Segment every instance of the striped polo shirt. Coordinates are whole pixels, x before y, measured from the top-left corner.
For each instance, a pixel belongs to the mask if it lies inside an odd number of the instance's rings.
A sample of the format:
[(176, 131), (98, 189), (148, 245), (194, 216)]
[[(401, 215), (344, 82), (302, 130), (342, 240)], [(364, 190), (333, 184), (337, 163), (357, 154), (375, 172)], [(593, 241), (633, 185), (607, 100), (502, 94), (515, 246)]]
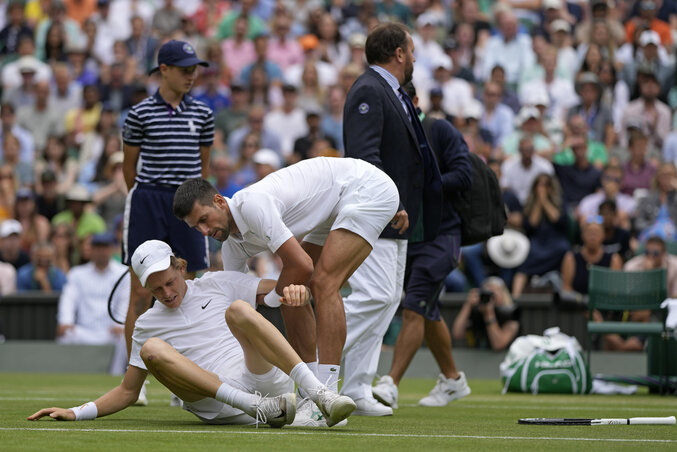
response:
[(141, 166), (134, 181), (144, 184), (178, 186), (187, 179), (201, 176), (201, 167), (200, 146), (212, 146), (214, 135), (214, 119), (212, 110), (203, 103), (186, 94), (176, 110), (162, 98), (158, 90), (154, 95), (147, 98), (131, 108), (125, 122), (122, 135), (125, 144), (140, 147)]

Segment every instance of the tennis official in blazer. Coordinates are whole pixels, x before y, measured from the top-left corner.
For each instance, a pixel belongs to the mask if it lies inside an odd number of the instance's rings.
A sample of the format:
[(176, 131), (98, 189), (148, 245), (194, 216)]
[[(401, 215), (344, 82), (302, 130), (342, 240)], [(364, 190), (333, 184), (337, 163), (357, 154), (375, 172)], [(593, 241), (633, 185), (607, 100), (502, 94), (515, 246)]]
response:
[(383, 416), (392, 414), (392, 409), (377, 402), (372, 396), (371, 384), (376, 372), (383, 337), (400, 302), (406, 259), (407, 239), (432, 240), (438, 233), (442, 207), (441, 180), (437, 164), (411, 100), (400, 87), (412, 79), (414, 58), (414, 45), (407, 27), (396, 23), (385, 23), (374, 28), (367, 38), (365, 51), (369, 67), (355, 82), (348, 93), (344, 109), (344, 139), (346, 156), (365, 160), (384, 170), (397, 185), (400, 197), (400, 208), (390, 226), (386, 227), (370, 254), (349, 280), (352, 293), (343, 300), (346, 310), (347, 336), (344, 351), (344, 379), (342, 393), (351, 397), (357, 405), (354, 415)]

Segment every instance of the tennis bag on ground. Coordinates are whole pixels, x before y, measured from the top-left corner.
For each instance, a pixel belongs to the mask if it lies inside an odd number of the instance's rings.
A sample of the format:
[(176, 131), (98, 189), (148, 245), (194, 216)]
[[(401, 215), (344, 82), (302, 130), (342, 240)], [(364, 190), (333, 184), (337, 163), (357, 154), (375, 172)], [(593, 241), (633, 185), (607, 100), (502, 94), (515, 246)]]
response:
[(592, 377), (581, 355), (581, 347), (576, 339), (560, 332), (558, 328), (546, 330), (545, 336), (530, 335), (519, 337), (513, 342), (505, 359), (500, 365), (501, 378), (504, 384), (503, 393), (507, 392), (554, 393), (584, 394), (589, 393), (592, 385)]

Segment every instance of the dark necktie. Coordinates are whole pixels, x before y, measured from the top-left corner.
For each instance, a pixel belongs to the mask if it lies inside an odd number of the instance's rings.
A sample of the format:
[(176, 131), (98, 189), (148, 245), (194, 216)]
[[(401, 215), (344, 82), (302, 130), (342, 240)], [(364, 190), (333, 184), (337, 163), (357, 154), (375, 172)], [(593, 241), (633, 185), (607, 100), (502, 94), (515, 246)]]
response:
[(406, 106), (409, 113), (409, 117), (417, 137), (421, 154), (424, 162), (425, 172), (425, 181), (431, 181), (433, 172), (431, 151), (425, 132), (417, 114), (416, 109), (412, 101), (403, 89), (400, 87), (398, 90)]

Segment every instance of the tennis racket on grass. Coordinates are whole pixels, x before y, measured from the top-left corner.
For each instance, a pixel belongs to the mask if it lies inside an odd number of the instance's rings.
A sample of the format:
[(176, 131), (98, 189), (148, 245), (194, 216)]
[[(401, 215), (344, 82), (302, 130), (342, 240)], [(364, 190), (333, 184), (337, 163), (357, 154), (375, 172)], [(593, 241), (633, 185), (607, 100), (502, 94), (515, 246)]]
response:
[(108, 298), (108, 313), (112, 320), (121, 325), (124, 325), (129, 305), (129, 299), (131, 280), (130, 281), (129, 269), (127, 269), (116, 282)]
[(519, 419), (517, 424), (538, 425), (673, 425), (677, 422), (675, 416), (667, 417), (645, 417), (605, 419), (606, 418), (596, 419), (570, 418), (533, 418)]

